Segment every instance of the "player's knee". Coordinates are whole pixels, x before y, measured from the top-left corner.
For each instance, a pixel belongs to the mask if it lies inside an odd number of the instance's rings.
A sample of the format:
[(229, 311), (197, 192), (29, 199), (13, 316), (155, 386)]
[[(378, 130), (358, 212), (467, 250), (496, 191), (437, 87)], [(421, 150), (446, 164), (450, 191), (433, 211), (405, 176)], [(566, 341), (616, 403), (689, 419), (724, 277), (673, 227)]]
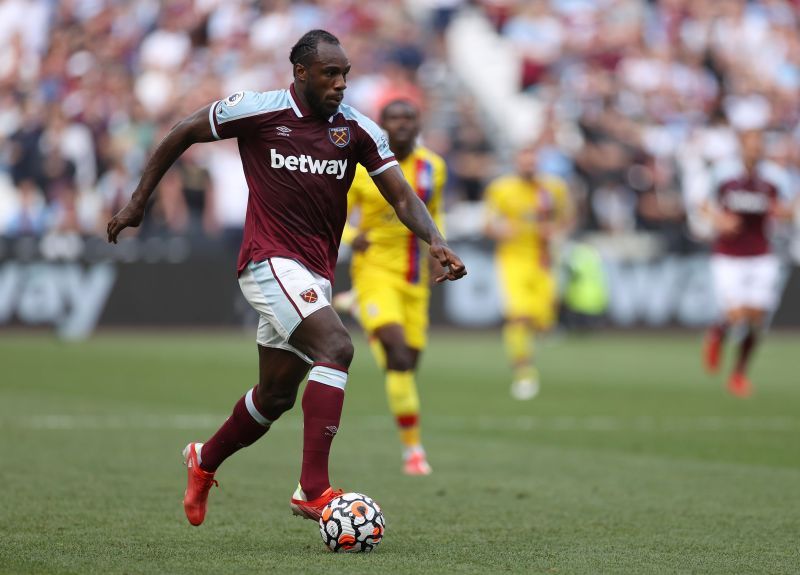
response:
[(346, 330), (342, 330), (333, 334), (326, 338), (326, 342), (322, 350), (320, 358), (315, 358), (316, 361), (321, 361), (331, 363), (345, 367), (349, 367), (352, 361), (354, 354), (354, 347), (351, 339)]
[(414, 366), (413, 355), (409, 349), (405, 346), (391, 346), (385, 348), (386, 352), (386, 368), (393, 371), (408, 371), (413, 370)]
[(292, 409), (296, 401), (296, 397), (295, 393), (290, 395), (282, 395), (274, 396), (271, 401), (271, 407), (270, 411), (272, 416), (271, 418), (273, 421), (279, 417), (284, 413)]
[(292, 409), (296, 400), (297, 390), (280, 390), (270, 386), (259, 385), (256, 389), (256, 393), (259, 405), (264, 416), (271, 421), (274, 421), (287, 411)]

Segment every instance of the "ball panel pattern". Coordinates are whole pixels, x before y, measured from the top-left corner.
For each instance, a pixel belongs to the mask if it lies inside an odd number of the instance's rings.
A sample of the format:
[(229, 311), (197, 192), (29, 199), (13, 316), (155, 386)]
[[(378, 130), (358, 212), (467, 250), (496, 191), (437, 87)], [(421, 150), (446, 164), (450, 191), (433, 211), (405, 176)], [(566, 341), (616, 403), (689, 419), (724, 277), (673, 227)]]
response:
[(380, 542), (385, 531), (385, 520), (379, 505), (369, 497), (363, 494), (351, 492), (343, 494), (330, 502), (323, 511), (319, 522), (321, 535), (324, 543), (334, 552), (368, 552), (373, 550)]

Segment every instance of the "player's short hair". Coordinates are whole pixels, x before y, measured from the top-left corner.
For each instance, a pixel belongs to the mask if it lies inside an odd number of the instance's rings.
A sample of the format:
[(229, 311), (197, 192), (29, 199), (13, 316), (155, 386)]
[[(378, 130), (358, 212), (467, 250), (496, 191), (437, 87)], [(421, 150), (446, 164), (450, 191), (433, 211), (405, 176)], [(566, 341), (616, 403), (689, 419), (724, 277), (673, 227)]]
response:
[(380, 107), (379, 120), (383, 122), (389, 108), (396, 105), (404, 105), (414, 110), (417, 115), (420, 115), (420, 106), (415, 102), (409, 98), (405, 97), (398, 97), (396, 98), (392, 98)]
[(292, 65), (299, 64), (304, 66), (308, 66), (311, 58), (317, 56), (317, 48), (319, 43), (323, 42), (335, 45), (340, 45), (340, 42), (336, 36), (322, 29), (316, 29), (308, 32), (302, 36), (292, 48), (290, 54), (289, 58)]

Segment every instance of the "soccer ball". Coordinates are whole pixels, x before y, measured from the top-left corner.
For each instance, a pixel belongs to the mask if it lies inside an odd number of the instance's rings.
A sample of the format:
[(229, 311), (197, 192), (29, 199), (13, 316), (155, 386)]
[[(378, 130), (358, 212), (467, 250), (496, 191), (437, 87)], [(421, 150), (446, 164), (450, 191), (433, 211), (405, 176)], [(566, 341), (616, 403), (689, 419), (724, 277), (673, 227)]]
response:
[(365, 494), (350, 492), (335, 498), (324, 508), (319, 523), (322, 540), (332, 551), (337, 552), (341, 551), (354, 553), (371, 551), (381, 542), (385, 529), (385, 522), (383, 514), (379, 505)]

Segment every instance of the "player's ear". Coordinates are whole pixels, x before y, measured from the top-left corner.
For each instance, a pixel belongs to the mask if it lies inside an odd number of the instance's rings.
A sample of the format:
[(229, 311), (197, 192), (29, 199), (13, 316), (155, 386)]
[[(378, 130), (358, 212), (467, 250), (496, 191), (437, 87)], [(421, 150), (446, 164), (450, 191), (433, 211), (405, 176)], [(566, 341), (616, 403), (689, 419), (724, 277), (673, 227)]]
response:
[(307, 68), (302, 64), (298, 62), (294, 66), (294, 74), (295, 78), (301, 81), (305, 82), (307, 79)]

